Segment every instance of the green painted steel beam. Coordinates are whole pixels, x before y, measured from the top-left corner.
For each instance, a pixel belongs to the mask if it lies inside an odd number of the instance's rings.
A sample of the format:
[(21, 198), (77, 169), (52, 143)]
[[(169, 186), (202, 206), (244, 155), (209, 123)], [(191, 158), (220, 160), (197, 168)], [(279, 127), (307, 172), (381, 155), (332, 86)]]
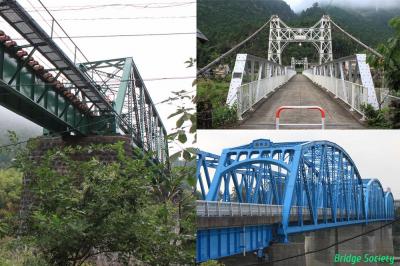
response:
[(133, 62), (133, 58), (126, 58), (123, 70), (121, 81), (118, 92), (115, 102), (115, 105), (114, 110), (118, 113), (116, 114), (121, 115), (124, 103), (129, 86), (129, 84), (133, 82), (131, 81), (130, 80)]
[(94, 61), (86, 62), (78, 64), (81, 65), (85, 66), (85, 68), (86, 70), (97, 69), (113, 67), (117, 68), (122, 69), (125, 61), (126, 61), (126, 58), (118, 58), (114, 59), (111, 59)]
[[(85, 135), (90, 132), (90, 126), (92, 118), (88, 114), (79, 109), (71, 103), (69, 99), (56, 90), (53, 84), (43, 81), (35, 71), (26, 65), (26, 60), (22, 60), (15, 56), (14, 50), (5, 48), (4, 45), (0, 45), (0, 105), (26, 118), (52, 132), (64, 132), (72, 130), (78, 134)], [(80, 125), (77, 124), (80, 120)]]

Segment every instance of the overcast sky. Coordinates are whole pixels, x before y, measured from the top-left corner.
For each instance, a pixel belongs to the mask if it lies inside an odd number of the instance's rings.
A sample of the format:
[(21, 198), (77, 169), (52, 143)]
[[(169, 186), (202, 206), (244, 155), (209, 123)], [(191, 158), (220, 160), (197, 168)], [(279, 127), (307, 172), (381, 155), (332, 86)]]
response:
[(400, 199), (400, 165), (399, 161), (400, 155), (400, 131), (396, 130), (327, 130), (323, 131), (319, 130), (271, 130), (267, 131), (257, 130), (198, 130), (198, 147), (202, 150), (220, 155), (223, 148), (234, 147), (247, 144), (251, 142), (255, 139), (263, 138), (270, 139), (274, 142), (297, 141), (328, 140), (340, 145), (350, 156), (356, 164), (362, 178), (376, 178), (380, 180), (384, 189), (390, 187), (395, 199)]
[(283, 0), (288, 3), (295, 12), (299, 12), (313, 5), (313, 3), (318, 2), (322, 4), (326, 4), (337, 5), (347, 7), (366, 7), (385, 8), (389, 8), (394, 6), (396, 7), (400, 7), (400, 0), (378, 0), (380, 1), (374, 0)]
[[(195, 68), (186, 68), (185, 61), (196, 56), (196, 41), (195, 37), (196, 19), (196, 6), (194, 0), (164, 0), (160, 1), (148, 0), (95, 0), (60, 0), (56, 1), (41, 0), (59, 22), (70, 36), (93, 35), (128, 34), (171, 33), (194, 33), (185, 35), (103, 38), (83, 38), (74, 40), (90, 61), (126, 57), (133, 57), (141, 75), (144, 80), (158, 78), (195, 77)], [(177, 79), (154, 81), (144, 81), (154, 102), (158, 103), (172, 95), (171, 91), (186, 90), (191, 91), (195, 90), (192, 86), (193, 78)], [(158, 104), (157, 108), (169, 132), (176, 122), (167, 119), (168, 115), (175, 111), (176, 107), (166, 104)], [(30, 12), (46, 30), (50, 29), (49, 22), (46, 17), (42, 18), (38, 12)], [(35, 7), (41, 6), (37, 0), (17, 0), (28, 10), (34, 10), (31, 4)], [(12, 32), (6, 26), (5, 22), (1, 19), (0, 27), (13, 37)], [(129, 19), (100, 19), (105, 17), (110, 18), (131, 18)], [(102, 7), (95, 7), (101, 5), (110, 5), (114, 6)], [(123, 6), (117, 6), (113, 4), (123, 4)], [(93, 18), (96, 20), (80, 20)]]

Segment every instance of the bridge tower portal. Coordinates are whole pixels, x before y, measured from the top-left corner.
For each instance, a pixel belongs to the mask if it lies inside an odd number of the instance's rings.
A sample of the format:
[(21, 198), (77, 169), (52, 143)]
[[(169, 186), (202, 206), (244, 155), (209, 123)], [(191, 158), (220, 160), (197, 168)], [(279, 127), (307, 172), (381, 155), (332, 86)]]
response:
[(315, 25), (309, 28), (292, 28), (287, 25), (276, 15), (271, 17), (270, 26), (269, 42), (268, 53), (268, 60), (272, 61), (276, 63), (282, 64), (282, 53), (289, 43), (300, 43), (305, 42), (312, 43), (319, 53), (319, 63), (322, 64), (333, 60), (332, 46), (331, 23), (330, 17), (328, 15), (324, 15)]

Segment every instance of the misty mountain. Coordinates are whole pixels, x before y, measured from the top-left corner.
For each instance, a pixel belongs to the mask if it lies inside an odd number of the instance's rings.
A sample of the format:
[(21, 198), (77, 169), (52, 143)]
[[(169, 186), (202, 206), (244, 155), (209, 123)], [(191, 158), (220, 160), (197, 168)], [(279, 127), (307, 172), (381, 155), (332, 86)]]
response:
[[(39, 136), (43, 134), (43, 129), (39, 126), (24, 118), (12, 112), (1, 106), (0, 107), (0, 145), (10, 144), (9, 131), (15, 132), (20, 142), (21, 141), (27, 140), (33, 137)], [(10, 149), (0, 149), (0, 167), (3, 167), (9, 165), (11, 160), (15, 154), (13, 147), (8, 148)]]
[[(305, 0), (299, 3), (298, 7), (304, 7), (301, 9), (305, 9), (311, 6), (313, 3), (318, 2), (321, 6), (329, 8), (331, 6), (335, 6), (343, 8), (358, 9), (362, 9), (385, 10), (389, 10), (393, 8), (400, 8), (400, 1), (396, 0), (361, 0), (363, 1), (357, 0), (318, 0), (320, 1), (312, 0)], [(296, 8), (296, 10), (301, 10), (300, 8)]]
[[(198, 45), (197, 57), (199, 66), (204, 65), (212, 59), (217, 57), (222, 52), (228, 50), (251, 33), (261, 26), (275, 13), (285, 20), (293, 20), (297, 16), (287, 3), (281, 0), (211, 0), (197, 0), (197, 27), (206, 35), (210, 42), (204, 45)], [(265, 43), (268, 37), (263, 33), (258, 36), (255, 41), (258, 45), (249, 44), (252, 54), (261, 54), (265, 49)], [(264, 45), (260, 44), (264, 41)]]
[[(328, 14), (339, 25), (351, 34), (373, 48), (390, 38), (393, 31), (388, 25), (388, 21), (392, 18), (400, 15), (400, 7), (387, 9), (363, 8), (344, 8), (334, 5), (315, 5), (297, 14), (284, 1), (278, 0), (204, 0), (198, 0), (198, 27), (207, 37), (210, 41), (205, 44), (198, 44), (198, 66), (203, 66), (219, 55), (228, 50), (255, 31), (269, 19), (272, 14), (276, 14), (291, 27), (309, 27), (315, 24), (324, 14)], [(333, 30), (333, 41), (334, 59), (364, 51), (361, 47), (337, 31)], [(283, 51), (283, 64), (289, 64), (291, 55), (297, 58), (307, 57), (314, 62), (318, 59), (317, 50), (310, 44), (304, 43), (301, 48), (296, 44), (291, 44)], [(264, 31), (237, 52), (248, 53), (266, 58), (268, 47), (268, 29)], [(233, 63), (234, 55), (224, 61), (226, 63)]]

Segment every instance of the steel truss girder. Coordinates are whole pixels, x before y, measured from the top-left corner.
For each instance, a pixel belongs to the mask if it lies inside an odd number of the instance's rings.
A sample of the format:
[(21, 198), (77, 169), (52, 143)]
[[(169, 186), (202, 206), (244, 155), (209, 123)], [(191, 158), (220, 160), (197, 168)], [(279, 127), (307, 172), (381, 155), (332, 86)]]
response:
[(268, 53), (268, 60), (281, 64), (282, 62), (282, 54), (287, 45), (294, 42), (309, 42), (313, 44), (319, 53), (319, 60), (320, 64), (333, 60), (331, 28), (330, 16), (325, 15), (313, 26), (309, 28), (293, 28), (286, 25), (278, 16), (275, 15), (271, 17), (270, 27)]
[[(9, 0), (0, 0), (0, 14), (8, 24), (14, 28), (27, 41), (34, 47), (50, 62), (73, 84), (76, 89), (80, 90), (80, 93), (92, 103), (96, 105), (96, 109), (103, 111), (110, 111), (111, 107), (109, 103), (105, 98), (103, 94), (98, 91), (92, 79), (85, 77), (81, 71), (76, 67), (74, 62), (64, 53), (49, 35), (30, 15), (17, 1)], [(75, 47), (75, 54), (78, 48)]]
[[(299, 228), (304, 227), (304, 231), (339, 226), (346, 224), (392, 219), (394, 215), (393, 206), (393, 197), (389, 191), (384, 193), (381, 184), (375, 179), (362, 179), (357, 167), (345, 150), (336, 144), (328, 141), (297, 142), (287, 143), (275, 143), (265, 139), (258, 139), (247, 145), (224, 149), (221, 156), (200, 152), (198, 157), (197, 174), (198, 186), (201, 190), (202, 199), (209, 201), (235, 202), (274, 205), (282, 205), (282, 221), (278, 226), (277, 232), (283, 241), (287, 240), (287, 233), (298, 232)], [(308, 214), (311, 218), (311, 223), (304, 220), (301, 207), (297, 222), (289, 221), (291, 209), (298, 206), (306, 207)], [(211, 180), (211, 168), (214, 174)], [(322, 214), (317, 210), (323, 210)]]
[(118, 58), (113, 59), (90, 62), (82, 64), (82, 70), (87, 71), (87, 75), (90, 75), (90, 71), (102, 71), (105, 82), (101, 84), (103, 92), (113, 99), (113, 108), (117, 118), (116, 123), (117, 131), (121, 131), (124, 134), (130, 135), (135, 145), (147, 152), (152, 153), (152, 157), (159, 162), (167, 163), (168, 154), (167, 132), (153, 102), (142, 78), (132, 58)]
[[(55, 89), (55, 85), (45, 81), (32, 69), (27, 67), (24, 60), (20, 60), (11, 49), (7, 49), (3, 44), (0, 44), (0, 104), (18, 114), (53, 132), (59, 132), (70, 133), (66, 131), (72, 131), (78, 134), (88, 134), (91, 129), (89, 125), (94, 123), (94, 118), (89, 115), (89, 113), (78, 108), (65, 96), (60, 91)], [(78, 90), (74, 90), (74, 87), (66, 87), (77, 97), (84, 100), (84, 96), (80, 95)]]
[[(112, 105), (114, 109), (109, 112), (102, 112), (95, 116), (91, 115), (91, 110), (94, 106), (76, 87), (66, 84), (63, 91), (56, 89), (55, 83), (44, 81), (42, 76), (26, 65), (29, 56), (24, 60), (15, 55), (17, 48), (7, 48), (0, 43), (0, 104), (18, 114), (28, 119), (50, 131), (50, 133), (67, 134), (71, 132), (82, 135), (99, 134), (112, 134), (121, 133), (130, 135), (135, 145), (147, 152), (151, 152), (155, 160), (159, 162), (166, 162), (168, 157), (167, 134), (164, 126), (137, 68), (134, 63), (132, 58), (123, 58), (84, 63), (80, 65), (83, 74), (89, 76), (91, 71), (101, 69), (108, 75), (108, 79), (99, 82), (98, 86), (107, 97), (115, 96), (116, 101)], [(77, 108), (73, 101), (78, 99), (82, 103), (91, 107), (87, 109)], [(64, 91), (68, 91), (74, 95), (73, 100), (64, 95)], [(117, 89), (113, 89), (111, 83), (116, 81)]]

